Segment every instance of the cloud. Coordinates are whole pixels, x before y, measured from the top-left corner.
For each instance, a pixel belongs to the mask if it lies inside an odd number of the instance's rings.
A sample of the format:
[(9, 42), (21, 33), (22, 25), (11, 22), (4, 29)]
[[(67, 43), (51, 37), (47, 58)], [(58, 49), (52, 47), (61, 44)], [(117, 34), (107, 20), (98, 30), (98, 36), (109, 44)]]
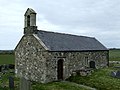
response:
[(120, 9), (119, 11), (120, 5), (120, 1), (108, 0), (87, 0), (78, 0), (64, 1), (62, 0), (58, 2), (53, 0), (54, 2), (55, 3), (51, 2), (48, 1), (45, 5), (41, 6), (41, 9), (44, 9), (42, 10), (40, 10), (44, 16), (46, 20), (55, 25), (57, 25), (64, 29), (59, 31), (63, 32), (63, 31), (68, 33), (72, 33), (81, 35), (85, 35), (92, 36), (97, 38), (102, 42), (108, 47), (120, 47), (120, 37), (118, 37), (120, 32), (119, 27), (120, 29), (120, 13), (119, 15)]
[[(65, 0), (39, 0), (13, 0), (9, 2), (7, 1), (9, 0), (1, 0), (0, 3), (0, 31), (0, 49), (6, 49), (6, 48), (10, 49), (14, 49), (14, 48), (19, 41), (23, 34), (24, 22), (24, 16), (25, 10), (29, 7), (33, 8), (37, 13), (37, 23), (38, 29), (61, 32), (75, 34), (79, 35), (95, 37), (108, 47), (120, 47), (120, 36), (119, 38), (120, 29), (119, 31), (120, 25), (120, 13), (119, 15), (120, 9), (120, 1), (118, 0), (69, 0), (71, 1)], [(10, 46), (9, 44), (11, 39), (12, 40), (13, 40)]]

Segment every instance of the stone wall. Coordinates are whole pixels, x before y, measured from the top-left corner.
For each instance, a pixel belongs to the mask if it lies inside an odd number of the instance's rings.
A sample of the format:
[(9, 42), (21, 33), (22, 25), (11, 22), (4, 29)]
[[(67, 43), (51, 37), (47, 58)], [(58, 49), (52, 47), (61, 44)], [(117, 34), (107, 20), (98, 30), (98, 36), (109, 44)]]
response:
[(39, 44), (38, 40), (31, 35), (26, 35), (28, 36), (23, 36), (22, 40), (20, 42), (15, 50), (15, 68), (17, 76), (22, 77), (23, 77), (29, 80), (36, 81), (45, 82), (46, 72), (46, 66), (45, 61), (46, 63), (46, 57), (44, 57), (48, 54), (47, 53), (43, 47)]
[(72, 75), (73, 71), (74, 71), (78, 70), (82, 68), (89, 67), (89, 62), (91, 61), (95, 61), (95, 64), (96, 68), (100, 68), (105, 67), (108, 65), (108, 51), (93, 51), (89, 52), (49, 52), (49, 56), (51, 57), (45, 59), (47, 60), (46, 65), (47, 69), (45, 70), (47, 70), (46, 74), (46, 78), (47, 82), (52, 81), (56, 81), (57, 79), (57, 69), (58, 65), (57, 64), (58, 60), (63, 59), (64, 63), (63, 61), (63, 79), (65, 79)]

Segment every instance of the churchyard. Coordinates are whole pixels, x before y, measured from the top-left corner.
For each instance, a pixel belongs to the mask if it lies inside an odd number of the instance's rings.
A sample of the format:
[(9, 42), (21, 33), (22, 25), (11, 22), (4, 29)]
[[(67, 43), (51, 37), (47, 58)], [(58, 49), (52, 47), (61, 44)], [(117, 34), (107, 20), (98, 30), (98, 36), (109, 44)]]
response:
[[(96, 70), (93, 70), (95, 71), (91, 73), (91, 75), (86, 76), (82, 76), (78, 75), (72, 76), (68, 79), (67, 80), (68, 82), (53, 82), (45, 84), (35, 83), (37, 82), (32, 82), (31, 86), (31, 90), (91, 90), (85, 87), (79, 86), (79, 84), (86, 85), (84, 86), (89, 86), (93, 88), (96, 88), (96, 90), (120, 90), (120, 63), (114, 61), (120, 61), (120, 56), (119, 58), (120, 53), (120, 50), (110, 50), (110, 61), (113, 61), (113, 63), (110, 63), (110, 67), (100, 69)], [(0, 76), (0, 90), (11, 90), (8, 88), (12, 88), (13, 85), (14, 89), (15, 90), (19, 90), (19, 78), (17, 78), (15, 77), (15, 73), (14, 69), (10, 68), (11, 67), (9, 66), (14, 64), (14, 55), (12, 54), (0, 54), (0, 65), (4, 67), (4, 68), (1, 69)], [(72, 82), (76, 83), (77, 84), (69, 83), (69, 81)], [(11, 86), (10, 84), (11, 82)]]
[(120, 49), (112, 49), (109, 51), (109, 55), (110, 61), (120, 61)]

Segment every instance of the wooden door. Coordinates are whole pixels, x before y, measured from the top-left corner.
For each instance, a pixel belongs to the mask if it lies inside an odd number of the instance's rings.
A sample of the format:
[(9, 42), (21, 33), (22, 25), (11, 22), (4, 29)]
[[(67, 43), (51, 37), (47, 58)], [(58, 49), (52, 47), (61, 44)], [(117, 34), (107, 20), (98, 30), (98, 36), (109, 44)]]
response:
[(58, 79), (59, 80), (63, 80), (63, 60), (61, 59), (59, 60), (58, 61), (58, 66), (57, 71), (58, 77), (57, 75)]

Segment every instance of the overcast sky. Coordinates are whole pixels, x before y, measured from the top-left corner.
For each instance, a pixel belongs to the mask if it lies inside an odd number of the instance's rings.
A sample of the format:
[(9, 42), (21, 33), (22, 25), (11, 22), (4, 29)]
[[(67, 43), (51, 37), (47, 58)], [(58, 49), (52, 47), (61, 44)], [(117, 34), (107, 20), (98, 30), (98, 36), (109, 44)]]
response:
[(78, 35), (94, 37), (97, 39), (108, 48), (112, 47), (116, 48), (120, 48), (120, 0), (0, 0), (0, 50), (13, 49), (14, 49), (17, 44), (23, 35), (24, 21), (24, 14), (28, 7), (29, 8), (33, 8), (37, 13), (37, 25), (39, 30), (42, 29), (42, 30), (59, 32), (66, 33), (74, 34)]

